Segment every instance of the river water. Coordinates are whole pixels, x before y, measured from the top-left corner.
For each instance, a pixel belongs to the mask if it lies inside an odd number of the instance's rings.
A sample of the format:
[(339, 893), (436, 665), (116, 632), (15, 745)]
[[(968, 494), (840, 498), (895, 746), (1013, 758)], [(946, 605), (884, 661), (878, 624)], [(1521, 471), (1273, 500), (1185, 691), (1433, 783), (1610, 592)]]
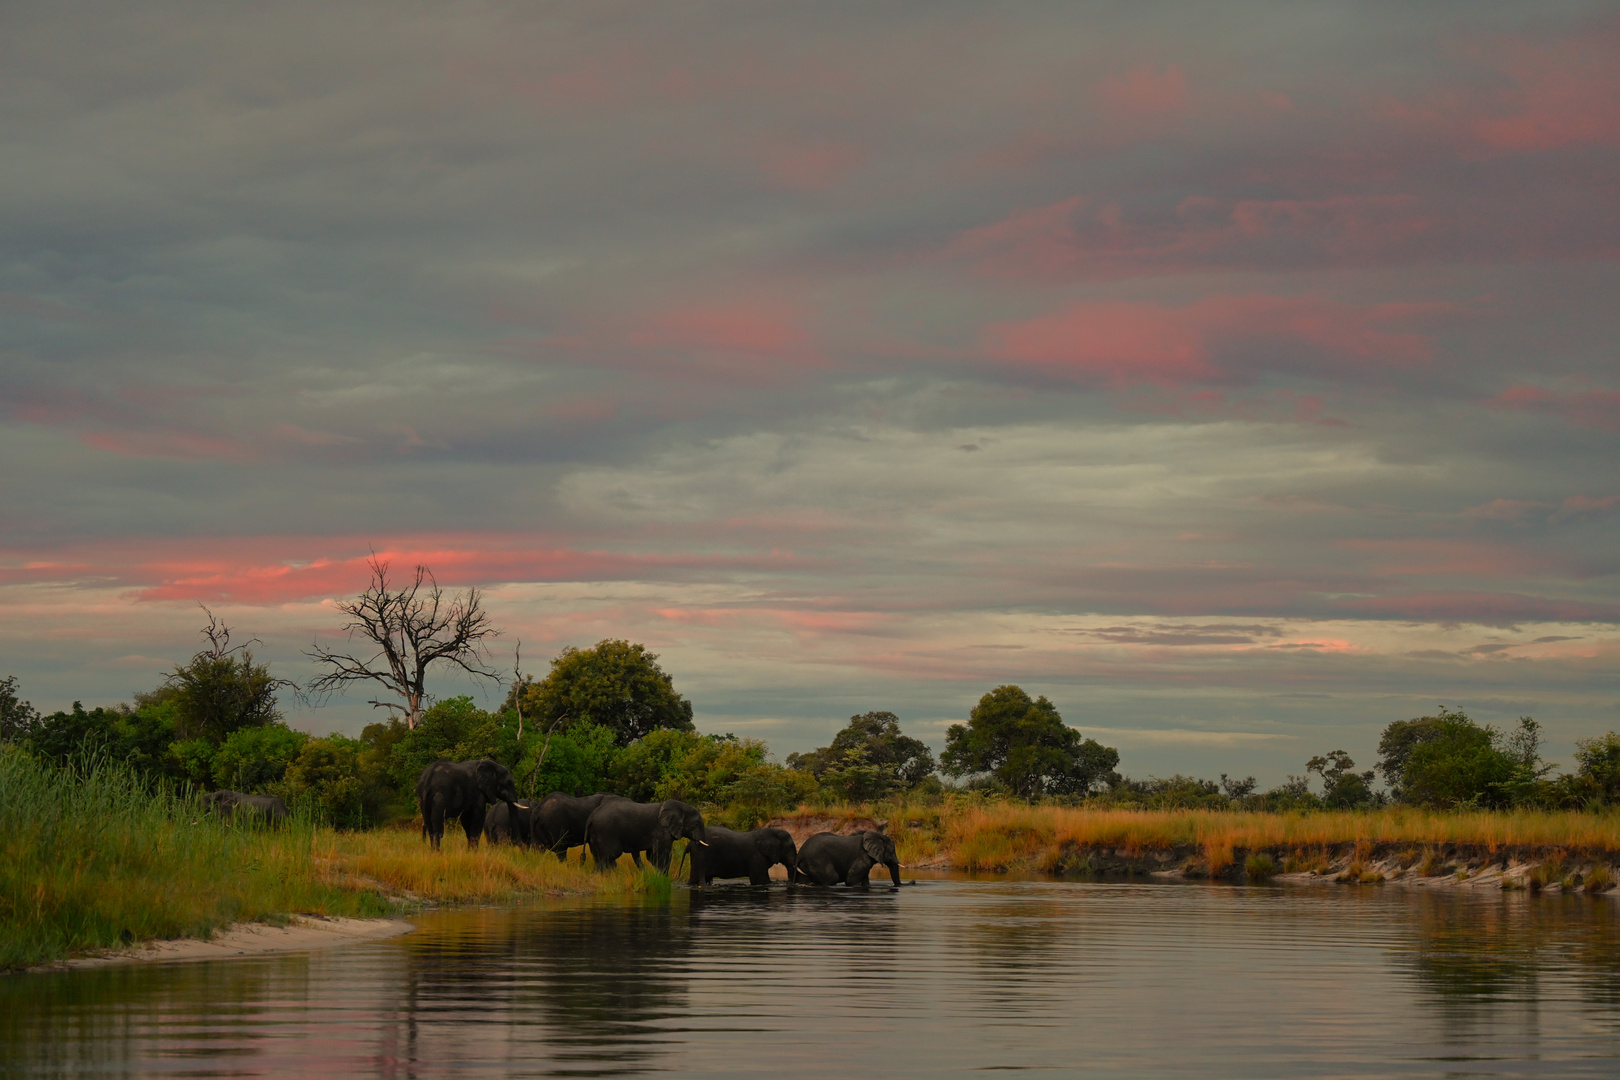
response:
[(520, 908), (425, 913), (406, 937), (301, 954), (0, 977), (0, 1074), (11, 1075), (408, 1077), (822, 1075), (847, 1072), (930, 1075), (1025, 1069), (1108, 1077), (1620, 1076), (1620, 902), (1589, 897), (1417, 891), (1390, 887), (1272, 887), (939, 878), (901, 889), (723, 888), (700, 894), (678, 890), (668, 903), (555, 902)]

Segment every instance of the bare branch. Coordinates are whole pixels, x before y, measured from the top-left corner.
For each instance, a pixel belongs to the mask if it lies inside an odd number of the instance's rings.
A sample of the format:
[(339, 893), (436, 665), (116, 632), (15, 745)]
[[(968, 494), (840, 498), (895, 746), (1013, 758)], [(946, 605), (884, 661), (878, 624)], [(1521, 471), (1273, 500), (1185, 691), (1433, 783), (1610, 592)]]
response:
[(482, 596), (474, 586), (448, 602), (428, 567), (417, 565), (411, 584), (395, 589), (389, 579), (388, 564), (374, 556), (367, 562), (373, 574), (368, 588), (354, 600), (336, 605), (350, 619), (343, 627), (351, 641), (358, 637), (377, 648), (367, 659), (315, 643), (306, 655), (328, 669), (309, 687), (311, 693), (329, 695), (351, 682), (372, 680), (399, 696), (401, 703), (369, 702), (375, 707), (401, 711), (413, 729), (427, 706), (426, 678), (434, 664), (448, 663), (471, 675), (500, 682), (500, 674), (486, 666), (487, 650), (484, 642), (497, 634), (482, 606)]

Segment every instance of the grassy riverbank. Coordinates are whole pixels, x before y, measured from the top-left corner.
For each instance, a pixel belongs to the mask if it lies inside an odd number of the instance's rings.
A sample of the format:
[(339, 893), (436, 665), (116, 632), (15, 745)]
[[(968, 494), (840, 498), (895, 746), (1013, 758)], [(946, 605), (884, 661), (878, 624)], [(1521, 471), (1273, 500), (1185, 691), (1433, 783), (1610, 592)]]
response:
[(540, 894), (625, 895), (668, 891), (664, 875), (624, 869), (600, 875), (540, 853), (503, 848), (468, 850), (463, 838), (447, 837), (444, 852), (430, 852), (414, 829), (342, 834), (298, 820), (276, 829), (238, 827), (198, 810), (192, 802), (153, 792), (127, 769), (103, 764), (78, 773), (47, 766), (0, 746), (0, 969), (21, 967), (155, 939), (204, 937), (235, 922), (283, 923), (291, 913), (368, 917), (394, 913), (420, 902), (502, 902)]
[(864, 807), (801, 808), (800, 814), (838, 820), (862, 817), (888, 821), (903, 864), (974, 870), (1030, 870), (1055, 872), (1074, 867), (1080, 853), (1105, 848), (1133, 856), (1156, 851), (1198, 851), (1212, 873), (1231, 865), (1238, 852), (1268, 851), (1305, 853), (1346, 846), (1410, 845), (1417, 848), (1457, 845), (1488, 852), (1506, 851), (1620, 853), (1620, 812), (1540, 811), (1435, 811), (1395, 807), (1368, 811), (1256, 812), (1103, 809), (949, 799), (930, 804), (899, 803)]

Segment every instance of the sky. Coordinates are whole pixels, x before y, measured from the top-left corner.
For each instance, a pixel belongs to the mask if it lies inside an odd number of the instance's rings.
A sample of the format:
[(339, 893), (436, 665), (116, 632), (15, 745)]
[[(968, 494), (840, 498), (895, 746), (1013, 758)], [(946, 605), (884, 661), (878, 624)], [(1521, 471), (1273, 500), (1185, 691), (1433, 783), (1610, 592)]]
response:
[[(779, 755), (824, 744), (851, 714), (884, 708), (937, 749), (982, 693), (1009, 681), (1050, 697), (1068, 723), (1116, 748), (1129, 775), (1255, 775), (1268, 786), (1333, 748), (1370, 767), (1383, 726), (1449, 705), (1500, 727), (1534, 715), (1565, 765), (1575, 739), (1620, 727), (1620, 19), (1611, 3), (705, 3), (244, 5), (59, 2), (0, 14), (0, 669), (43, 710), (126, 701), (196, 650), (206, 604), (289, 680), (316, 675), (302, 651), (341, 632), (335, 602), (364, 588), (372, 551), (401, 573), (425, 563), (447, 589), (481, 587), (500, 635), (492, 662), (542, 672), (556, 651), (613, 637), (646, 643), (694, 706), (699, 729), (764, 738)], [(362, 696), (284, 708), (294, 727), (354, 733), (377, 716)], [(444, 676), (434, 692), (497, 703), (501, 692)]]

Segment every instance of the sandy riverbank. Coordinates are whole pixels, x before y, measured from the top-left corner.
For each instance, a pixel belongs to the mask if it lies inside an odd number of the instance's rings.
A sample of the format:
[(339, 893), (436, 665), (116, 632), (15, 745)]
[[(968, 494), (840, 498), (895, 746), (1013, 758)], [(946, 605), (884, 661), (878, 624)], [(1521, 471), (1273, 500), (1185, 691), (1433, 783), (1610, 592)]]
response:
[(399, 936), (415, 930), (413, 923), (397, 919), (363, 919), (315, 916), (294, 916), (285, 926), (279, 927), (261, 923), (236, 924), (208, 939), (185, 939), (153, 941), (129, 948), (37, 967), (33, 971), (62, 971), (134, 963), (171, 962), (231, 958), (257, 954), (308, 951)]

